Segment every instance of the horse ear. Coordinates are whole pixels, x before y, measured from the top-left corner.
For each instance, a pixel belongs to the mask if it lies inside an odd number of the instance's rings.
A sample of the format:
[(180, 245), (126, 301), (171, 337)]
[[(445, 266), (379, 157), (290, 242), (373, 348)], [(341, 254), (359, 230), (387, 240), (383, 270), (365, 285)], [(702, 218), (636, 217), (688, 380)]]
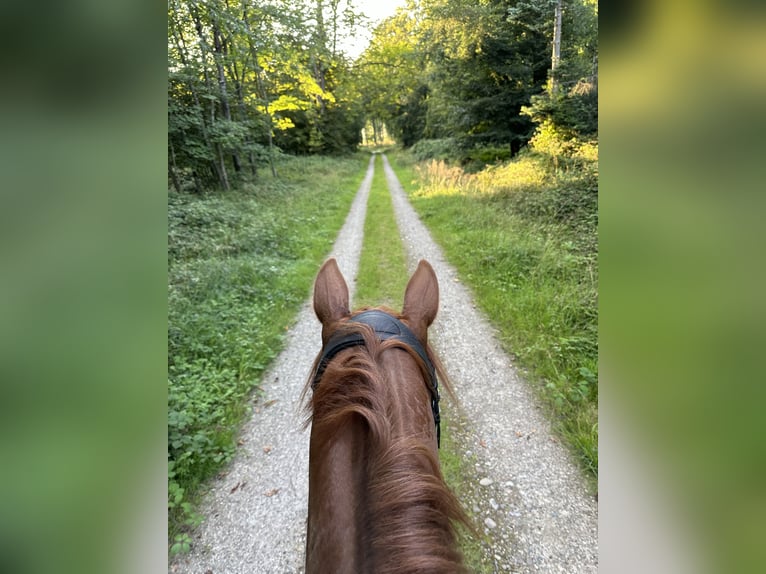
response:
[(415, 272), (410, 279), (405, 291), (402, 314), (417, 337), (424, 343), (427, 339), (427, 329), (436, 317), (439, 303), (439, 290), (437, 277), (431, 265), (425, 260), (421, 260)]
[(321, 267), (316, 278), (314, 288), (314, 298), (313, 302), (315, 314), (322, 324), (326, 326), (338, 321), (349, 314), (349, 289), (335, 259), (330, 257)]

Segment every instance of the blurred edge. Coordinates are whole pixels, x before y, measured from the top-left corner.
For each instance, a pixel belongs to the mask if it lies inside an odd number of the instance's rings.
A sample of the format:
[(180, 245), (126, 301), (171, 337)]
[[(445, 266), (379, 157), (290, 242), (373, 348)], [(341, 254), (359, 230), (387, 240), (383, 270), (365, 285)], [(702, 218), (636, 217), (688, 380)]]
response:
[[(33, 5), (16, 3), (2, 7), (4, 83), (1, 89), (0, 218), (0, 377), (3, 399), (0, 403), (0, 570), (16, 572), (145, 572), (166, 569), (164, 471), (166, 397), (165, 208), (165, 23), (155, 3), (120, 2)], [(761, 2), (654, 1), (615, 16), (602, 13), (601, 98), (601, 433), (600, 530), (604, 572), (763, 571), (766, 510), (762, 355), (764, 315), (763, 220), (766, 30)], [(654, 542), (635, 533), (642, 524), (655, 534)], [(650, 562), (662, 552), (675, 555), (673, 560)]]
[(601, 160), (600, 203), (600, 517), (601, 568), (606, 572), (761, 572), (766, 570), (766, 445), (764, 439), (766, 392), (761, 364), (765, 322), (763, 225), (766, 166), (766, 12), (762, 2), (656, 1), (607, 7), (601, 15), (600, 134)]
[(164, 9), (153, 2), (4, 3), (0, 11), (3, 81), (0, 87), (0, 270), (0, 461), (0, 571), (19, 574), (43, 572), (154, 572), (166, 569), (166, 471), (166, 372), (166, 51)]

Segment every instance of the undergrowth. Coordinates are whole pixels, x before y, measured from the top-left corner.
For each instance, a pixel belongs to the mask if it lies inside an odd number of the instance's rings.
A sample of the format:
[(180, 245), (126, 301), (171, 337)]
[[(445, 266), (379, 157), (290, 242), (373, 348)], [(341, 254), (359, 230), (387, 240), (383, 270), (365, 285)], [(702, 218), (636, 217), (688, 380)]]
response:
[(598, 473), (597, 294), (597, 152), (591, 144), (583, 155), (553, 162), (550, 156), (525, 150), (512, 162), (490, 166), (475, 174), (466, 174), (463, 169), (438, 160), (418, 164), (411, 155), (401, 151), (389, 154), (413, 205), (467, 285), (472, 288), (476, 301), (497, 328), (504, 348), (527, 370), (529, 378), (550, 410), (552, 419), (587, 471), (594, 485)]
[(331, 247), (365, 171), (368, 156), (362, 154), (349, 158), (284, 158), (278, 180), (267, 178), (238, 190), (195, 195), (168, 193), (168, 301), (168, 483), (169, 541), (171, 554), (187, 550), (191, 541), (188, 530), (200, 521), (193, 508), (201, 483), (216, 473), (234, 454), (237, 429), (252, 403), (247, 399), (257, 386), (264, 370), (282, 348), (282, 338), (309, 292), (317, 268)]

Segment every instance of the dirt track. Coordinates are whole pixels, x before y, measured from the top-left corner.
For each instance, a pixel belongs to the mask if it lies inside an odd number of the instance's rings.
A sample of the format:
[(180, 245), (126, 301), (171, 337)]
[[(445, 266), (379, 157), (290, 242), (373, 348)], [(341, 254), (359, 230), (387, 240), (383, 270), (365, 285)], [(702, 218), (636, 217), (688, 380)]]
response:
[[(493, 336), (493, 330), (477, 310), (471, 298), (412, 209), (384, 155), (384, 166), (411, 272), (421, 257), (429, 260), (439, 277), (441, 297), (440, 312), (431, 331), (432, 341), (452, 379), (466, 423), (459, 439), (466, 455), (476, 459), (477, 499), (469, 502), (492, 541), (491, 552), (496, 572), (590, 573), (598, 570), (597, 506), (577, 466), (552, 433), (536, 402)], [(188, 555), (173, 560), (169, 572), (195, 574), (302, 573), (307, 499), (308, 432), (303, 430), (299, 396), (314, 357), (319, 349), (320, 329), (307, 300), (289, 334), (285, 349), (264, 378), (261, 398), (254, 405), (254, 415), (241, 431), (242, 446), (224, 476), (214, 480), (200, 510), (206, 519), (194, 535), (194, 547)], [(332, 250), (352, 292), (362, 243), (365, 209), (373, 172), (373, 158), (347, 219)]]

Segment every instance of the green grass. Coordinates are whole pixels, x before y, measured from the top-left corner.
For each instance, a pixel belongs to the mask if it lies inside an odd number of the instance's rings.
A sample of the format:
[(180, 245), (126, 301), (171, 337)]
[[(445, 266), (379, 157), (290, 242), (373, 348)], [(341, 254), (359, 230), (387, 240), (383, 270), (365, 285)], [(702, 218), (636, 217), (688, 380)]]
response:
[(188, 531), (198, 520), (193, 507), (201, 483), (218, 471), (234, 453), (236, 433), (249, 405), (248, 397), (258, 386), (262, 373), (283, 346), (283, 337), (308, 294), (317, 269), (333, 244), (364, 173), (368, 156), (361, 154), (348, 158), (286, 158), (279, 167), (280, 179), (265, 178), (259, 183), (226, 193), (218, 192), (199, 196), (170, 193), (168, 200), (169, 293), (168, 342), (168, 373), (169, 537), (172, 553), (186, 549), (190, 541)]
[(378, 153), (375, 160), (375, 172), (369, 195), (364, 231), (364, 239), (358, 273), (354, 307), (384, 305), (400, 311), (407, 280), (406, 256), (394, 215), (391, 197), (385, 179), (381, 157)]
[(419, 165), (405, 152), (391, 153), (392, 163), (415, 208), (464, 281), (472, 290), (476, 301), (497, 328), (502, 345), (528, 372), (528, 377), (550, 410), (551, 418), (595, 484), (598, 470), (597, 371), (597, 169), (593, 163), (555, 175), (544, 157), (527, 154), (514, 161), (469, 175), (440, 161)]

